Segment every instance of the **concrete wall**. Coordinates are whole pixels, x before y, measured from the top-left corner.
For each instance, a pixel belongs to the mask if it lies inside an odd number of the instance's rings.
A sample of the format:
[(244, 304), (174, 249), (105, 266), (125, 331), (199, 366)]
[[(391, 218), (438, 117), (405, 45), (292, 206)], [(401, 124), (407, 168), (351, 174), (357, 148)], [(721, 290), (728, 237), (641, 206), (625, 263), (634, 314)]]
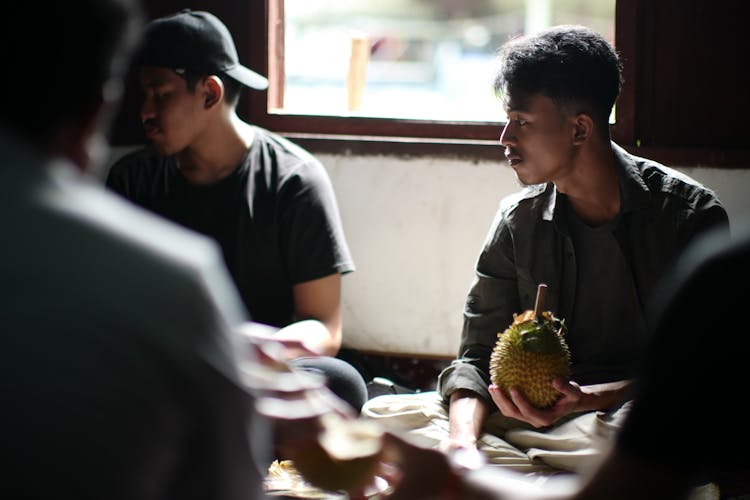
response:
[[(473, 276), (473, 268), (500, 199), (518, 188), (513, 172), (504, 164), (482, 163), (434, 158), (408, 159), (374, 156), (362, 157), (318, 155), (329, 171), (336, 190), (345, 229), (358, 270), (344, 278), (344, 308), (345, 342), (348, 346), (367, 350), (424, 355), (453, 356), (457, 350), (462, 320), (463, 303)], [(750, 170), (739, 169), (677, 168), (715, 190), (725, 205), (732, 221), (750, 211)]]
[[(370, 351), (452, 357), (457, 351), (462, 320), (463, 302), (473, 277), (473, 267), (501, 197), (519, 189), (512, 171), (504, 164), (429, 157), (402, 159), (390, 156), (317, 155), (329, 171), (337, 196), (347, 237), (357, 268), (355, 272), (344, 277), (343, 308), (346, 346)], [(750, 212), (750, 169), (677, 168), (715, 190), (725, 205), (733, 222)], [(130, 149), (119, 148), (113, 152), (113, 159)]]

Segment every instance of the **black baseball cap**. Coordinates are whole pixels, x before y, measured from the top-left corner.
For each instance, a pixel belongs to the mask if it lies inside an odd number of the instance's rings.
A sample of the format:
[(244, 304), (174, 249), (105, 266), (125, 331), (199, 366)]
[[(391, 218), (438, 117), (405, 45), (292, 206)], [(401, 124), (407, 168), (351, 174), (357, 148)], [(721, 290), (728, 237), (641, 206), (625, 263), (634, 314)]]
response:
[(233, 39), (227, 27), (215, 16), (209, 12), (184, 9), (178, 13), (156, 19), (147, 24), (137, 62), (142, 66), (155, 66), (208, 74), (221, 73), (225, 74), (246, 86), (254, 89), (263, 90), (268, 87), (268, 79), (240, 64)]

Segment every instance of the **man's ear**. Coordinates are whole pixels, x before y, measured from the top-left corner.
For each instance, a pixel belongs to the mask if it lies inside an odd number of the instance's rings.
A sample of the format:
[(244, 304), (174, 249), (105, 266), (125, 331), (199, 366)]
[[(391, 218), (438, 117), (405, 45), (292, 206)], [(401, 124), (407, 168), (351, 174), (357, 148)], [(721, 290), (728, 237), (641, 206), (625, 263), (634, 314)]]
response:
[(585, 113), (579, 113), (574, 117), (573, 126), (573, 145), (578, 146), (582, 144), (591, 137), (594, 131), (594, 122), (589, 114)]
[(223, 100), (224, 92), (224, 88), (223, 83), (219, 77), (214, 75), (204, 78), (204, 87), (203, 91), (204, 99), (204, 107), (207, 109), (212, 107)]

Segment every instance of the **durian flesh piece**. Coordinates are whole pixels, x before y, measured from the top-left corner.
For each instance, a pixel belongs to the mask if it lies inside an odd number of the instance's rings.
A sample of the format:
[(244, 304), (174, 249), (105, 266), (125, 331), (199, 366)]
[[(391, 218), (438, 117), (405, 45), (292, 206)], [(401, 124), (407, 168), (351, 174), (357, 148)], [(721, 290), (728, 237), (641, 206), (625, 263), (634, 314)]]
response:
[(536, 318), (532, 310), (519, 314), (514, 314), (514, 321), (505, 331), (498, 334), (498, 339), (490, 357), (490, 380), (508, 395), (511, 388), (517, 388), (532, 405), (538, 408), (546, 408), (554, 404), (561, 395), (551, 384), (553, 378), (568, 378), (570, 374), (570, 355), (564, 336), (567, 330), (563, 321), (553, 316), (552, 312), (546, 311)]
[(383, 450), (383, 430), (374, 422), (361, 419), (345, 419), (334, 413), (328, 413), (319, 418), (323, 428), (316, 441), (296, 446), (287, 452), (296, 469), (310, 484), (328, 491), (357, 491), (369, 485), (374, 479)]

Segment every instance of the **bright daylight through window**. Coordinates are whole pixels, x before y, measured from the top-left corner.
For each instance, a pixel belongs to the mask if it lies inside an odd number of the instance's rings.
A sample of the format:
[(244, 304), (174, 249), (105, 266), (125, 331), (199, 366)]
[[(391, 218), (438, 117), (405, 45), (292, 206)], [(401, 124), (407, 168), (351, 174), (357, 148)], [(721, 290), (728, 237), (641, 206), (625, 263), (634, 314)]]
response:
[(270, 112), (303, 115), (352, 116), (461, 122), (502, 122), (506, 116), (492, 90), (493, 64), (497, 48), (510, 37), (557, 24), (583, 24), (595, 29), (614, 43), (615, 0), (283, 0), (284, 35), (283, 40), (283, 85), (278, 85), (279, 99), (271, 104)]

